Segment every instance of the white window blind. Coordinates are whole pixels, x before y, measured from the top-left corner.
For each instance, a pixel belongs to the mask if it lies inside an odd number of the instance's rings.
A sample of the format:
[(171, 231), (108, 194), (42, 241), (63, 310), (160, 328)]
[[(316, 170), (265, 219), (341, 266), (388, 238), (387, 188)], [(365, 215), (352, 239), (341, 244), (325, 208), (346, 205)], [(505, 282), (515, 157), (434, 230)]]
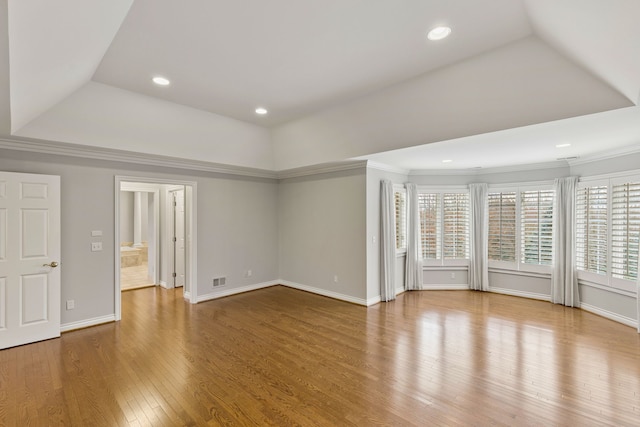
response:
[(469, 197), (468, 193), (445, 193), (443, 196), (443, 259), (469, 259)]
[(611, 254), (612, 265), (611, 266), (612, 276), (618, 278), (632, 280), (636, 280), (638, 273), (638, 252), (640, 228), (640, 183), (626, 183), (612, 186), (612, 230), (611, 237), (612, 241)]
[(538, 190), (536, 191), (521, 191), (521, 262), (526, 264), (547, 265), (552, 265), (552, 226), (553, 200), (554, 190)]
[(394, 191), (395, 211), (396, 240), (396, 250), (401, 251), (406, 250), (406, 191)]
[(420, 234), (421, 250), (423, 259), (441, 259), (440, 246), (440, 211), (439, 194), (435, 193), (419, 193), (418, 197), (420, 217)]
[(516, 258), (516, 192), (499, 192), (497, 193), (489, 193), (488, 198), (489, 219), (488, 240), (488, 257), (490, 260), (515, 262)]
[(595, 186), (577, 189), (576, 202), (576, 259), (577, 269), (603, 275), (607, 273), (607, 261), (608, 229), (607, 225), (608, 201), (608, 185)]

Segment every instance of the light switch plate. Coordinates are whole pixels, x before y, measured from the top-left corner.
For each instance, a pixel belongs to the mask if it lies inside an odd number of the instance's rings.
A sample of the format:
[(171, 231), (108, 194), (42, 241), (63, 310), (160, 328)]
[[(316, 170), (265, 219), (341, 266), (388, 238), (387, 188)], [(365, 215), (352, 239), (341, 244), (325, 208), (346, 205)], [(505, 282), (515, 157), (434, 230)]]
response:
[(91, 251), (93, 252), (98, 251), (102, 251), (102, 242), (92, 242), (91, 245)]
[(99, 237), (103, 235), (101, 230), (94, 230), (92, 231), (91, 232), (91, 236), (94, 237)]

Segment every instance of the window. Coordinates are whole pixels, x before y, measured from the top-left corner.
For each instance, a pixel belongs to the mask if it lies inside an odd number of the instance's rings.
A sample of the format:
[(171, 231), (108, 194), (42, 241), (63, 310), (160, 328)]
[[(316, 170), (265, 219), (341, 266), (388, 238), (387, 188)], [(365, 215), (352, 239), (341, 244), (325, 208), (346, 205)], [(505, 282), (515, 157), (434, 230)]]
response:
[(611, 265), (612, 277), (621, 279), (634, 280), (638, 277), (638, 254), (640, 227), (640, 183), (626, 183), (612, 186), (612, 200)]
[(438, 194), (419, 193), (418, 198), (420, 218), (420, 225), (421, 233), (420, 240), (422, 256), (423, 259), (441, 259), (440, 246), (440, 211)]
[(467, 260), (469, 256), (469, 196), (467, 192), (454, 193), (432, 192), (420, 192), (418, 196), (420, 219), (420, 241), (423, 260)]
[(399, 252), (406, 252), (406, 190), (402, 189), (394, 190), (395, 217), (396, 237), (396, 250)]
[(607, 263), (608, 229), (607, 225), (608, 203), (608, 185), (578, 188), (576, 198), (576, 265), (578, 270), (599, 274), (607, 274)]
[(536, 191), (521, 191), (521, 262), (525, 264), (544, 265), (552, 265), (552, 226), (553, 202), (554, 190), (538, 190)]
[(443, 241), (443, 249), (444, 259), (469, 259), (469, 197), (468, 193), (445, 193), (443, 196), (444, 224)]
[(489, 227), (488, 232), (488, 259), (497, 261), (516, 262), (516, 192), (498, 192), (496, 193), (489, 193), (488, 198)]

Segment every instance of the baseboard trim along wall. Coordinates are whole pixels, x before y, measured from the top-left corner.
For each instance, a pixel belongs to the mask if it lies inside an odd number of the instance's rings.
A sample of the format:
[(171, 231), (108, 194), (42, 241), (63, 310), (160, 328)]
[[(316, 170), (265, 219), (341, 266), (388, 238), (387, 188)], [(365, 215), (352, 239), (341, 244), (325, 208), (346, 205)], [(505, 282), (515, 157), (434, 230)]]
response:
[(580, 308), (584, 310), (592, 313), (606, 318), (626, 325), (635, 328), (638, 326), (638, 322), (634, 319), (611, 312), (585, 303), (581, 303)]
[(279, 284), (296, 289), (301, 290), (320, 295), (364, 306), (368, 306), (368, 301), (364, 299), (351, 296), (323, 289), (282, 280)]
[(421, 290), (469, 290), (469, 286), (466, 284), (423, 284)]
[(274, 281), (264, 282), (256, 284), (216, 291), (202, 295), (197, 296), (196, 302), (198, 303), (211, 300), (229, 296), (242, 293), (261, 289), (281, 284), (281, 281)]
[(62, 332), (66, 332), (98, 325), (106, 323), (115, 322), (115, 314), (110, 314), (112, 315), (103, 316), (69, 323), (61, 324), (60, 331)]
[(491, 292), (513, 296), (539, 300), (546, 301), (550, 301), (550, 295), (541, 294), (523, 291), (502, 288), (492, 287), (490, 285), (489, 290)]

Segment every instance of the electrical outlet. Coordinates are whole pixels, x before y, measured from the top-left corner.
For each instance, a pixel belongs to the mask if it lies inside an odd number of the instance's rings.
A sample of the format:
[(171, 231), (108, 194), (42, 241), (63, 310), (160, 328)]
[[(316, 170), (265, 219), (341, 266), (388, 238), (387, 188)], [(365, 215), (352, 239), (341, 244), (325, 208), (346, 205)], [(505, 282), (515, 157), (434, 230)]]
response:
[(334, 275), (334, 283), (338, 283), (338, 276), (336, 275)]
[(67, 300), (66, 303), (66, 309), (69, 310), (73, 310), (75, 307), (75, 301), (73, 300)]
[(226, 282), (226, 277), (221, 277), (217, 278), (213, 278), (212, 283), (213, 287), (218, 287), (225, 286)]
[(453, 272), (450, 274), (450, 278), (453, 279), (455, 279), (456, 275), (455, 276), (455, 272)]
[(248, 271), (247, 269), (246, 276), (247, 277), (252, 277), (252, 271), (250, 268)]

